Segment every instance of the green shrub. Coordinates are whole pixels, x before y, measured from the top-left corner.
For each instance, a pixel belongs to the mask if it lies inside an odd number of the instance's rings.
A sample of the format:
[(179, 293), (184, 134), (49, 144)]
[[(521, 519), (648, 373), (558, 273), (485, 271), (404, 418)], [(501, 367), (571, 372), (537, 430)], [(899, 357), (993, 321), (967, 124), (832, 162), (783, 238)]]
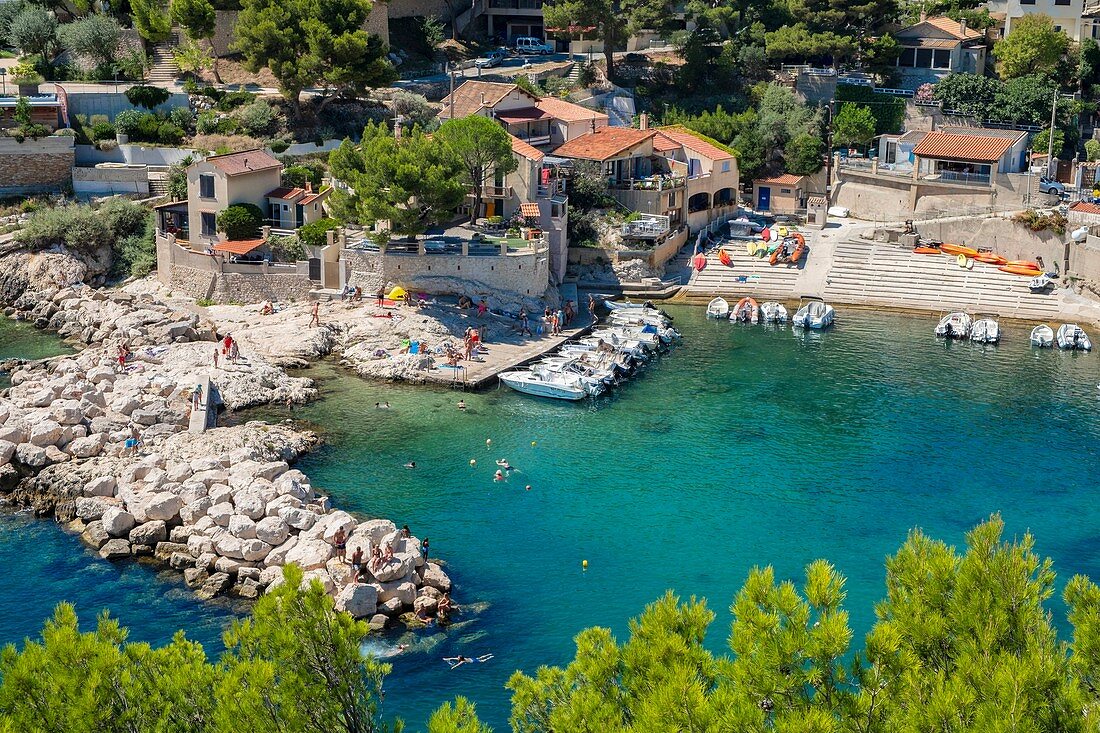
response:
[(278, 155), (286, 151), (290, 147), (290, 143), (284, 140), (271, 140), (268, 144), (268, 146), (274, 154)]
[(275, 110), (265, 100), (258, 100), (240, 110), (238, 114), (238, 121), (240, 126), (245, 133), (254, 136), (264, 136), (274, 131), (278, 119)]
[(99, 141), (114, 138), (116, 133), (115, 128), (110, 122), (101, 122), (92, 126), (89, 136), (92, 141)]
[(152, 212), (144, 211), (139, 232), (116, 239), (113, 249), (114, 259), (111, 272), (116, 277), (145, 277), (156, 267), (155, 227)]
[(323, 218), (319, 220), (302, 226), (298, 231), (298, 236), (304, 245), (311, 246), (323, 246), (327, 241), (327, 232), (338, 228), (339, 224), (335, 219), (329, 218)]
[(216, 134), (218, 127), (218, 114), (210, 110), (201, 111), (196, 120), (195, 126), (197, 134)]
[(302, 243), (298, 237), (292, 236), (273, 236), (268, 239), (268, 244), (276, 261), (285, 262), (294, 262), (305, 258), (306, 253)]
[(142, 121), (148, 115), (135, 109), (128, 109), (121, 112), (116, 116), (114, 124), (118, 133), (129, 135), (135, 133)]
[(234, 91), (230, 92), (218, 92), (219, 96), (210, 98), (215, 100), (217, 108), (223, 111), (230, 111), (246, 104), (250, 103), (256, 99), (256, 95), (252, 93), (244, 91)]
[(157, 130), (156, 141), (161, 144), (175, 146), (181, 143), (186, 134), (184, 130), (171, 122), (166, 121), (159, 124)]
[(74, 204), (40, 209), (34, 212), (24, 228), (16, 235), (19, 242), (34, 250), (44, 249), (62, 243), (75, 251), (90, 253), (104, 247), (112, 246), (118, 239), (140, 233), (146, 225), (150, 213), (138, 204), (123, 200), (112, 199), (97, 208), (87, 205)]
[(217, 215), (217, 230), (224, 232), (228, 240), (243, 240), (257, 237), (264, 217), (259, 207), (253, 204), (237, 204), (227, 208)]
[(170, 93), (165, 89), (158, 87), (141, 85), (132, 87), (125, 92), (125, 96), (131, 104), (151, 110), (168, 101), (170, 97)]
[(1088, 139), (1084, 145), (1088, 162), (1089, 161), (1095, 161), (1100, 160), (1100, 140)]
[(291, 187), (304, 187), (307, 181), (311, 183), (316, 190), (321, 184), (323, 173), (319, 168), (300, 164), (297, 164), (286, 167), (283, 171), (282, 176), (282, 181), (283, 185)]
[(182, 129), (187, 130), (191, 128), (194, 121), (194, 116), (191, 110), (187, 107), (176, 107), (171, 109), (168, 115), (169, 121)]

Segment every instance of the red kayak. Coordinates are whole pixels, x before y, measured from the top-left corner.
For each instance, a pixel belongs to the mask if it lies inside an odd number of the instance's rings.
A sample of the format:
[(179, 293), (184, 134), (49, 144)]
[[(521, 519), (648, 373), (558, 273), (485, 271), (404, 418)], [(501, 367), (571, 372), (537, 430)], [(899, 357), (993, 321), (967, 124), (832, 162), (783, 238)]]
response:
[(705, 267), (707, 261), (705, 255), (698, 253), (693, 257), (692, 261), (694, 269), (698, 271), (702, 271)]

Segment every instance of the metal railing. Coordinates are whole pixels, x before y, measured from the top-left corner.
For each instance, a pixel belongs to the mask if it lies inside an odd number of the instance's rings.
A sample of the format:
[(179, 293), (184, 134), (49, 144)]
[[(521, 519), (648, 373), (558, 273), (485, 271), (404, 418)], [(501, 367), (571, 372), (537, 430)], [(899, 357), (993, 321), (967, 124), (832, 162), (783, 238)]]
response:
[(533, 146), (548, 144), (551, 142), (551, 136), (548, 132), (544, 134), (514, 134), (517, 138)]
[(624, 237), (647, 238), (657, 238), (667, 233), (670, 229), (670, 218), (666, 215), (641, 215), (637, 219), (624, 223), (621, 227), (621, 233)]
[(939, 172), (928, 174), (922, 174), (919, 179), (923, 180), (940, 181), (952, 183), (959, 183), (973, 185), (989, 185), (992, 177), (988, 174), (983, 174), (949, 171), (937, 171)]
[(642, 190), (663, 191), (683, 187), (687, 178), (678, 176), (659, 176), (657, 177), (637, 179), (633, 178), (609, 182), (609, 188), (616, 190)]

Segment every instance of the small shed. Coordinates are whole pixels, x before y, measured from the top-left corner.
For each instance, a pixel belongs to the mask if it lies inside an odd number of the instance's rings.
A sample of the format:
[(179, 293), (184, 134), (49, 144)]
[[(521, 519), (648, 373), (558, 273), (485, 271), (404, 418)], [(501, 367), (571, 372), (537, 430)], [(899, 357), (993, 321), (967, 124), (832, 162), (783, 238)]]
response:
[(825, 196), (815, 195), (808, 197), (806, 204), (806, 225), (811, 228), (824, 229), (827, 223), (828, 207), (828, 202)]
[(753, 180), (753, 202), (756, 210), (770, 212), (776, 214), (791, 214), (803, 212), (806, 206), (807, 177), (790, 174), (786, 174), (764, 179)]

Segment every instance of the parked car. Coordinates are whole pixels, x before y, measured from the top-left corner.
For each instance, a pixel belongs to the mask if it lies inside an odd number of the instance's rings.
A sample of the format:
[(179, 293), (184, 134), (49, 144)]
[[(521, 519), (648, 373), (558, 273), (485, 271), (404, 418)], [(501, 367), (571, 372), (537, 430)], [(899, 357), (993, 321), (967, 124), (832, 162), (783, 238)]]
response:
[(1058, 181), (1043, 176), (1040, 177), (1039, 188), (1040, 193), (1047, 194), (1055, 194), (1062, 197), (1065, 193), (1065, 188), (1064, 184)]
[(537, 38), (531, 37), (518, 37), (515, 42), (515, 49), (518, 53), (525, 54), (532, 54), (547, 55), (555, 53), (556, 49), (554, 44), (545, 42)]
[(474, 65), (478, 68), (490, 68), (498, 66), (509, 56), (509, 52), (505, 49), (501, 48), (490, 51), (475, 60)]

